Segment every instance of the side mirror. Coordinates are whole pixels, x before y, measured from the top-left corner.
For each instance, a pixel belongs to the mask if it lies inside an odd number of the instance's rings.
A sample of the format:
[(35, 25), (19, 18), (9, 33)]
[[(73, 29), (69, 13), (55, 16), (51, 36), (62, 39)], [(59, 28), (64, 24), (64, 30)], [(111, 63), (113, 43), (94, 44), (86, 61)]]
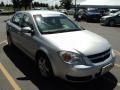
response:
[(21, 30), (21, 32), (26, 33), (31, 33), (33, 36), (34, 32), (30, 27), (23, 27)]

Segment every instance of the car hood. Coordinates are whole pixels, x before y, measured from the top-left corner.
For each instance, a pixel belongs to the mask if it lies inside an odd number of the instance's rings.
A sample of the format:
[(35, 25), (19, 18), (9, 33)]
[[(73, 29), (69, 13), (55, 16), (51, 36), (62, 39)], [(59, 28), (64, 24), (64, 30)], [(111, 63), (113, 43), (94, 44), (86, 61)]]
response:
[(51, 34), (43, 35), (43, 37), (47, 39), (49, 41), (54, 45), (60, 49), (61, 50), (63, 50), (75, 52), (80, 52), (84, 54), (85, 55), (90, 55), (102, 52), (110, 48), (110, 45), (107, 40), (106, 40), (98, 35), (87, 30), (83, 30), (81, 31), (67, 32), (63, 33)]
[(109, 18), (114, 16), (111, 15), (106, 15), (108, 16), (104, 16), (101, 18)]

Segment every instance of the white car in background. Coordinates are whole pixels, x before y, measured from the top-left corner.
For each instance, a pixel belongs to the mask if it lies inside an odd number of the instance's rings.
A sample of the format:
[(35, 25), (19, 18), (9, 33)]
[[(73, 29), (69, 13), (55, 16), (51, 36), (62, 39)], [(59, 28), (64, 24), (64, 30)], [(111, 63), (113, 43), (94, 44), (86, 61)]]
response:
[(70, 9), (69, 11), (68, 9), (68, 14), (70, 15), (74, 15), (75, 14), (75, 10), (74, 9)]
[(109, 9), (109, 15), (111, 15), (119, 11), (120, 11), (120, 9)]

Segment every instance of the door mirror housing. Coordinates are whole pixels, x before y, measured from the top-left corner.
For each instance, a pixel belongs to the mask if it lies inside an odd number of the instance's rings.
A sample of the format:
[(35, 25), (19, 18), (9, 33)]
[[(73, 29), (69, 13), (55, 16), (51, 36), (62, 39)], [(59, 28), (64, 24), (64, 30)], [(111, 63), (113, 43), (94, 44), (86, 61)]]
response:
[(34, 32), (31, 28), (32, 27), (23, 27), (21, 31), (21, 32), (26, 33), (31, 33), (33, 36)]

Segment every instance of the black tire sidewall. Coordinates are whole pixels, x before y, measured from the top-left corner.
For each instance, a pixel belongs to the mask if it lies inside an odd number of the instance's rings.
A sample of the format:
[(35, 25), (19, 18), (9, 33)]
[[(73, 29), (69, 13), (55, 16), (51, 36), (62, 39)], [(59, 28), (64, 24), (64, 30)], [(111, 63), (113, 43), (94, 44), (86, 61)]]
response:
[[(115, 26), (115, 20), (110, 20), (109, 22), (109, 26), (111, 26), (111, 27)], [(114, 24), (111, 24), (112, 21)]]
[(41, 71), (39, 67), (39, 61), (41, 57), (45, 59), (46, 61), (46, 65), (49, 70), (49, 72), (47, 72), (47, 76), (44, 76), (41, 74), (42, 75), (42, 77), (46, 78), (50, 78), (53, 77), (53, 70), (50, 62), (47, 56), (43, 55), (38, 54), (40, 55), (37, 57), (37, 66), (40, 72), (41, 73)]

